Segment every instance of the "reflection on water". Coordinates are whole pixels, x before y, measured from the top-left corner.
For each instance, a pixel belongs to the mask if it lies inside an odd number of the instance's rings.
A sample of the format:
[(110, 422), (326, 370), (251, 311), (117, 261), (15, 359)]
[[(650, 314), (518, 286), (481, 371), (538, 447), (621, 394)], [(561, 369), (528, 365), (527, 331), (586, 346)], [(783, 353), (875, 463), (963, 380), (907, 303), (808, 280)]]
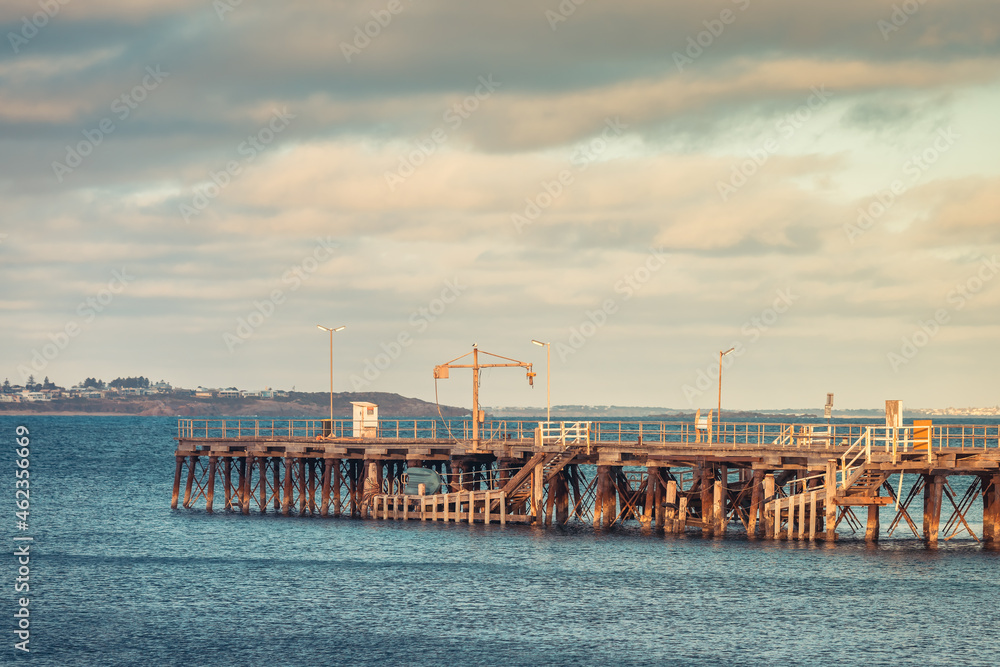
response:
[(970, 540), (943, 542), (934, 550), (911, 538), (884, 539), (876, 548), (846, 537), (836, 544), (656, 535), (637, 527), (601, 532), (586, 525), (546, 528), (409, 522), (401, 523), (168, 510), (173, 468), (173, 420), (142, 418), (50, 418), (0, 419), (0, 428), (12, 433), (14, 423), (28, 423), (32, 430), (32, 530), (36, 539), (32, 589), (32, 663), (42, 664), (368, 665), (703, 664), (992, 664), (999, 652), (997, 603), (1000, 554), (986, 551)]

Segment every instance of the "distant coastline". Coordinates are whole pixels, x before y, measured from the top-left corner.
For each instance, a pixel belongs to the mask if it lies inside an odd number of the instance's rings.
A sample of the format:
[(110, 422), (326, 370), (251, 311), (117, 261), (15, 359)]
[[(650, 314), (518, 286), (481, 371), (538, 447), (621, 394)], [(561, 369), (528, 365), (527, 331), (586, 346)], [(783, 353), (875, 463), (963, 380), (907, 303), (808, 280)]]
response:
[[(38, 415), (143, 416), (232, 417), (247, 416), (270, 417), (307, 417), (321, 418), (330, 414), (330, 394), (321, 392), (289, 392), (288, 397), (267, 399), (255, 398), (200, 398), (188, 395), (157, 395), (108, 398), (59, 398), (50, 400), (9, 403), (0, 403), (0, 415)], [(334, 393), (334, 417), (349, 419), (352, 401), (364, 401), (378, 404), (383, 417), (424, 418), (438, 415), (438, 408), (435, 403), (385, 392)], [(442, 405), (441, 412), (445, 417), (461, 417), (469, 414), (469, 409)]]

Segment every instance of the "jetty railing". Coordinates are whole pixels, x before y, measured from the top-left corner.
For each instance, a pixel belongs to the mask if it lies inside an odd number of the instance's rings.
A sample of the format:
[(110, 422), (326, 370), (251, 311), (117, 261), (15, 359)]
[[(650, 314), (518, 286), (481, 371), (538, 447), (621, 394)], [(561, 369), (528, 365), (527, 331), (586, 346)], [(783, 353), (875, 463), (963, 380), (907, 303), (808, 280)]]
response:
[[(543, 428), (543, 442), (550, 444), (588, 441), (592, 444), (615, 443), (640, 445), (665, 444), (689, 444), (723, 449), (744, 446), (797, 449), (808, 448), (853, 448), (862, 437), (870, 439), (871, 445), (896, 456), (901, 453), (940, 449), (977, 450), (1000, 447), (1000, 425), (992, 424), (887, 427), (883, 425), (861, 424), (721, 423), (713, 434), (696, 429), (693, 422), (625, 421), (560, 422), (496, 420), (486, 422), (480, 432), (482, 441), (531, 441), (537, 428)], [(177, 424), (177, 439), (240, 440), (328, 439), (355, 437), (352, 419), (203, 419), (181, 418)], [(373, 437), (378, 440), (469, 441), (472, 436), (471, 420), (411, 419), (405, 420), (381, 419)]]

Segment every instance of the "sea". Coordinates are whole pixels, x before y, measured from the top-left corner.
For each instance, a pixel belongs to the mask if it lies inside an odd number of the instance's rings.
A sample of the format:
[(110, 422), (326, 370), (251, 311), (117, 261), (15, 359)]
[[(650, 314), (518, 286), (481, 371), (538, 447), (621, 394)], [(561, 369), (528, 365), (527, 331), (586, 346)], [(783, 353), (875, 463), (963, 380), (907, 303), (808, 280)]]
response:
[[(0, 557), (2, 596), (0, 664), (69, 665), (716, 665), (996, 665), (1000, 660), (1000, 552), (986, 550), (965, 535), (931, 548), (901, 531), (873, 546), (846, 534), (836, 545), (748, 540), (736, 534), (721, 538), (658, 535), (630, 527), (601, 533), (583, 524), (548, 528), (293, 517), (170, 509), (176, 419), (144, 417), (1, 416), (0, 430), (7, 445), (0, 468), (7, 549)], [(17, 517), (18, 426), (28, 430), (30, 506), (22, 528)]]

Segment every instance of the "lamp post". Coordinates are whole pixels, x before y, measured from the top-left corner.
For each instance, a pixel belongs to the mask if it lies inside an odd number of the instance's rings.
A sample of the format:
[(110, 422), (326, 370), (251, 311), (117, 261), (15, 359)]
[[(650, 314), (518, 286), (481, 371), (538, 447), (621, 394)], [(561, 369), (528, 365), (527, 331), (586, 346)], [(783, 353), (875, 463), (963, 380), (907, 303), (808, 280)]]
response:
[(547, 422), (551, 422), (551, 403), (550, 399), (551, 393), (550, 391), (551, 387), (550, 381), (551, 373), (550, 368), (551, 354), (550, 356), (551, 348), (551, 344), (532, 339), (532, 343), (537, 345), (546, 347), (547, 353), (546, 378), (547, 390)]
[(718, 403), (716, 417), (716, 443), (720, 442), (719, 435), (721, 427), (721, 400), (722, 378), (722, 358), (735, 350), (736, 348), (732, 347), (727, 350), (719, 352), (719, 375), (718, 398)]
[(334, 328), (325, 327), (321, 325), (316, 325), (320, 329), (329, 332), (330, 360), (330, 434), (333, 435), (333, 422), (334, 418), (333, 403), (333, 333), (343, 330), (347, 326), (344, 325)]

